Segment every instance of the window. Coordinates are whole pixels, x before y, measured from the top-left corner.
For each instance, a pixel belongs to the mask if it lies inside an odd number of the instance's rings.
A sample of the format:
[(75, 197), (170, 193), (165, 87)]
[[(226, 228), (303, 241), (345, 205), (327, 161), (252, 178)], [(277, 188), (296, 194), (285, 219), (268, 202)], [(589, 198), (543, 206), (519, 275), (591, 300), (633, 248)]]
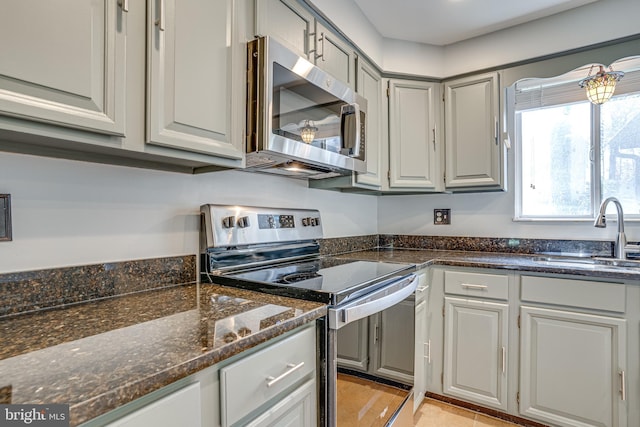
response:
[(527, 80), (515, 84), (515, 131), (517, 142), (516, 219), (525, 220), (541, 219), (560, 220), (595, 219), (601, 201), (613, 195), (621, 201), (626, 216), (640, 218), (640, 72), (628, 72), (619, 84), (612, 99), (600, 106), (591, 104), (577, 84), (577, 80), (587, 75), (588, 67), (560, 78)]

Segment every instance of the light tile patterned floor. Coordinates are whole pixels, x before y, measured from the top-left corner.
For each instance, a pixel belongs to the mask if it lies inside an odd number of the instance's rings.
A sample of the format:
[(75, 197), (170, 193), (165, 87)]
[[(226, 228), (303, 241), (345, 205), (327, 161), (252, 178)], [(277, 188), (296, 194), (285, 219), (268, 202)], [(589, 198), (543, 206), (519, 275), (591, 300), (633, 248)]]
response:
[[(338, 374), (338, 427), (382, 427), (407, 395), (406, 391), (365, 380), (348, 375)], [(413, 427), (518, 427), (517, 425), (461, 408), (436, 400), (427, 398), (416, 413), (413, 419)], [(400, 427), (411, 427), (403, 425)]]
[(518, 427), (517, 425), (508, 422), (471, 411), (432, 399), (427, 398), (415, 414), (414, 419), (414, 427)]

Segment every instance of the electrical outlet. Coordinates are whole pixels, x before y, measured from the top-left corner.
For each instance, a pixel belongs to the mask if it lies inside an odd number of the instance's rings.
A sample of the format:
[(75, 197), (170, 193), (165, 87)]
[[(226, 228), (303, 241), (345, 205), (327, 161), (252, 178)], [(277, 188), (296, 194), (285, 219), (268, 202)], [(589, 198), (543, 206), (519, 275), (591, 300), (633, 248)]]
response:
[(12, 241), (11, 217), (10, 194), (0, 194), (0, 241)]
[(434, 224), (437, 225), (449, 225), (451, 222), (451, 216), (450, 209), (434, 209)]

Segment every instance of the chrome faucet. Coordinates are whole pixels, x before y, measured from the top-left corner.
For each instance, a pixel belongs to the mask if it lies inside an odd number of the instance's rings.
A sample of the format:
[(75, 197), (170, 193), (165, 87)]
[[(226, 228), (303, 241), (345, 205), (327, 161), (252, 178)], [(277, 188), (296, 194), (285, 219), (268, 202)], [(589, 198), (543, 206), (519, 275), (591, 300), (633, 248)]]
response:
[(626, 259), (626, 254), (629, 252), (636, 252), (640, 251), (640, 245), (628, 245), (627, 242), (624, 230), (624, 216), (621, 204), (617, 198), (613, 197), (609, 197), (603, 201), (600, 207), (599, 213), (594, 223), (594, 227), (602, 228), (606, 228), (606, 218), (605, 216), (606, 208), (609, 202), (613, 202), (615, 205), (617, 210), (618, 232), (614, 247), (614, 256), (618, 259)]

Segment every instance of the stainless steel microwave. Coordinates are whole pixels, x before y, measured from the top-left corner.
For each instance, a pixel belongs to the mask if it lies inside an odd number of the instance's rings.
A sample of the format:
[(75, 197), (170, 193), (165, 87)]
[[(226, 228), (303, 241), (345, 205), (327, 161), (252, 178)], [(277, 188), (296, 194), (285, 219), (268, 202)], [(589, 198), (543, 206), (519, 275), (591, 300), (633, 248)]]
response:
[(353, 171), (366, 172), (365, 158), (367, 103), (365, 99), (345, 84), (269, 37), (260, 37), (248, 43), (247, 107), (247, 138), (246, 149), (247, 169), (271, 172), (298, 177), (317, 178), (349, 174)]

